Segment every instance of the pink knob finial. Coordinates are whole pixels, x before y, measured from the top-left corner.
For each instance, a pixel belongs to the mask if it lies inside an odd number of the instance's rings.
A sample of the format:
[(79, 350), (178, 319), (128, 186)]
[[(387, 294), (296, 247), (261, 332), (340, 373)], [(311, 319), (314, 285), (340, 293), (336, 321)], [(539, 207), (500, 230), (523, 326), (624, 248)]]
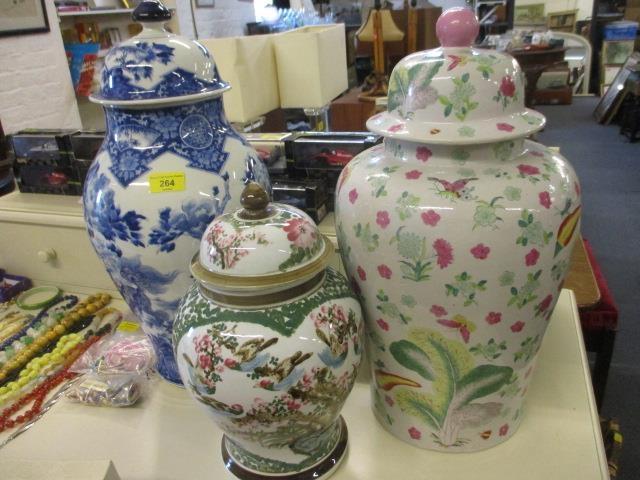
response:
[(467, 8), (461, 7), (455, 7), (447, 10), (441, 14), (436, 23), (436, 33), (440, 42), (443, 47), (470, 47), (473, 43), (479, 32), (479, 23), (473, 11)]

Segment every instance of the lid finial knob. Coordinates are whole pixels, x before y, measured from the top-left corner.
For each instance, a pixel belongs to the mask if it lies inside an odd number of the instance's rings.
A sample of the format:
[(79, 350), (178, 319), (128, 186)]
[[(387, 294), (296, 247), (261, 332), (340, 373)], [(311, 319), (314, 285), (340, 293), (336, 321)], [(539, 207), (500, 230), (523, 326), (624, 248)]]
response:
[(479, 23), (474, 13), (471, 9), (463, 7), (455, 7), (447, 10), (441, 14), (436, 23), (436, 33), (440, 42), (443, 47), (470, 47), (473, 43), (479, 32)]
[(255, 182), (249, 182), (241, 193), (240, 202), (244, 209), (239, 212), (239, 217), (246, 219), (257, 219), (266, 218), (270, 213), (268, 206), (269, 206), (269, 195), (259, 183)]

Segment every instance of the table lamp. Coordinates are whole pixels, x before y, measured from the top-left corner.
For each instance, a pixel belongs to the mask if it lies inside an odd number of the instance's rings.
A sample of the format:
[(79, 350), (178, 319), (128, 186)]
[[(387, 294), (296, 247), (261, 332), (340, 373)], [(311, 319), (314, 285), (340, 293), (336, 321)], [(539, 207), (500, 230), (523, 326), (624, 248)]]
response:
[(280, 99), (278, 85), (277, 70), (273, 48), (274, 35), (256, 35), (250, 36), (203, 39), (199, 40), (211, 53), (215, 57), (217, 66), (221, 76), (234, 87), (223, 96), (224, 106), (228, 119), (244, 131), (249, 131), (261, 126), (264, 121), (264, 115), (280, 106)]
[(417, 39), (418, 17), (416, 8), (417, 0), (408, 0), (405, 2), (407, 10), (407, 55), (413, 53), (417, 51)]
[(373, 42), (374, 62), (374, 70), (367, 77), (364, 82), (361, 93), (358, 97), (362, 100), (375, 101), (376, 97), (383, 97), (387, 95), (388, 87), (388, 77), (386, 74), (386, 60), (384, 52), (384, 42), (401, 41), (404, 37), (404, 33), (400, 30), (392, 19), (390, 10), (385, 9), (381, 9), (379, 0), (376, 0), (374, 8), (370, 10), (367, 20), (356, 33), (356, 37), (359, 41), (366, 42)]
[(312, 130), (328, 131), (328, 112), (330, 102), (348, 88), (345, 31), (345, 24), (327, 24), (299, 28), (274, 36), (274, 47), (276, 59), (281, 108), (302, 108), (310, 120)]

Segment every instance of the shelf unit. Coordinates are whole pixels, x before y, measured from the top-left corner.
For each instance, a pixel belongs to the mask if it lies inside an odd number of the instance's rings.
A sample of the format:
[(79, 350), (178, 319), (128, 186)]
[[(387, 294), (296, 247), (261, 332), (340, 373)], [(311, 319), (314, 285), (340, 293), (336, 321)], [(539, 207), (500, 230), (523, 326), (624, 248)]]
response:
[[(121, 41), (127, 40), (131, 37), (127, 25), (135, 23), (130, 16), (135, 9), (118, 8), (116, 9), (103, 9), (76, 11), (57, 11), (61, 30), (74, 27), (74, 24), (83, 22), (96, 24), (100, 30), (114, 28), (118, 30)], [(85, 97), (76, 96), (83, 129), (94, 130), (105, 130), (104, 114), (102, 107), (92, 103)], [(172, 32), (179, 33), (175, 0), (163, 0), (164, 5), (172, 11), (173, 17), (168, 26)], [(102, 57), (107, 52), (102, 50), (97, 56)]]
[(72, 11), (58, 11), (58, 17), (74, 17), (97, 16), (120, 15), (131, 14), (133, 11), (133, 9), (105, 9), (101, 10), (94, 10)]

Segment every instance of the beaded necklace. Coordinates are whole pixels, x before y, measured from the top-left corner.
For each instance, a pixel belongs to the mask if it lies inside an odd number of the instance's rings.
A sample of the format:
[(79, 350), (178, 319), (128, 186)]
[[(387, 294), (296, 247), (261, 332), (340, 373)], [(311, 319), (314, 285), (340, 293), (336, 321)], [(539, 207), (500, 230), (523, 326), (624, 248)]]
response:
[[(71, 333), (60, 338), (54, 351), (45, 354), (32, 360), (20, 373), (17, 379), (0, 388), (0, 406), (31, 391), (40, 381), (45, 376), (59, 368), (59, 366), (66, 358), (70, 350), (76, 345), (84, 339), (80, 333)], [(119, 311), (113, 308), (103, 308), (93, 316), (92, 325), (90, 331), (99, 328), (104, 328), (113, 329), (121, 317)], [(103, 320), (111, 314), (116, 314), (116, 323), (111, 322), (103, 324)], [(31, 373), (36, 369), (40, 369), (37, 374)], [(56, 352), (61, 354), (56, 356)], [(111, 327), (107, 327), (110, 323)]]
[(108, 304), (111, 298), (110, 295), (103, 293), (88, 297), (79, 303), (60, 320), (58, 324), (54, 326), (31, 342), (0, 368), (0, 386), (7, 382), (12, 372), (20, 369), (42, 350), (63, 335), (82, 319), (90, 316)]
[[(9, 360), (20, 350), (26, 345), (30, 344), (35, 338), (45, 330), (57, 324), (63, 317), (63, 312), (75, 306), (78, 301), (78, 297), (74, 295), (67, 295), (59, 299), (52, 305), (44, 309), (26, 325), (10, 337), (0, 343), (0, 350), (5, 351), (0, 354), (0, 364)], [(58, 305), (64, 303), (63, 305)]]
[(0, 312), (2, 312), (9, 309), (10, 308), (15, 304), (15, 298), (11, 298), (13, 299), (0, 303)]
[(4, 386), (0, 388), (0, 406), (4, 403), (15, 393), (44, 373), (64, 362), (68, 352), (83, 340), (81, 335), (75, 333), (71, 333), (61, 337), (52, 351), (41, 356), (33, 359), (21, 370), (18, 379), (8, 383)]
[(32, 318), (32, 317), (21, 312), (12, 312), (5, 316), (0, 323), (0, 342), (4, 343), (7, 339), (14, 335), (22, 329)]
[[(75, 346), (69, 353), (68, 357), (64, 360), (63, 368), (50, 376), (36, 388), (7, 408), (0, 415), (0, 432), (30, 420), (42, 413), (42, 409), (43, 403), (47, 395), (57, 386), (66, 380), (71, 380), (79, 374), (69, 371), (70, 366), (74, 363), (77, 358), (96, 342), (98, 341), (105, 332), (102, 333), (98, 332), (82, 343)], [(12, 415), (18, 412), (31, 403), (33, 401), (33, 406), (29, 410), (13, 419), (8, 418)]]

